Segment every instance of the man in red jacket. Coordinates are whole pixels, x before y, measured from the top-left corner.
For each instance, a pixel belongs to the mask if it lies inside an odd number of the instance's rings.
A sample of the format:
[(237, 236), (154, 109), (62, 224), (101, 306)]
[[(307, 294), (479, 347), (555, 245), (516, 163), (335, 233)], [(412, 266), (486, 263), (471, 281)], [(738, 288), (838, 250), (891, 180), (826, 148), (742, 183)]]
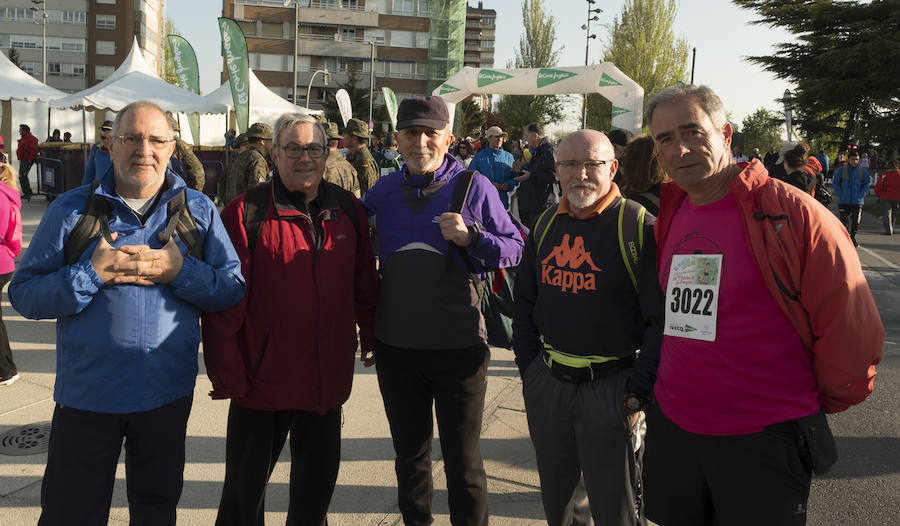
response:
[(325, 129), (311, 116), (286, 114), (275, 123), (272, 154), (277, 170), (271, 181), (250, 188), (223, 209), (222, 218), (241, 261), (243, 274), (248, 283), (246, 296), (230, 310), (206, 314), (203, 320), (204, 358), (213, 387), (212, 398), (231, 398), (226, 443), (226, 474), (216, 525), (262, 526), (266, 483), (290, 432), (291, 476), (287, 524), (326, 525), (326, 513), (336, 482), (340, 458), (341, 407), (351, 393), (358, 324), (364, 365), (373, 365), (368, 353), (374, 349), (374, 318), (377, 285), (373, 251), (369, 240), (367, 219), (360, 202), (342, 188), (323, 180), (327, 155)]
[(29, 182), (28, 174), (38, 155), (38, 140), (30, 131), (30, 127), (26, 124), (21, 124), (19, 130), (21, 138), (18, 141), (18, 145), (16, 154), (20, 162), (19, 169), (19, 173), (20, 185), (25, 199), (30, 199), (32, 192)]
[(900, 201), (900, 164), (896, 158), (891, 163), (892, 169), (883, 172), (876, 183), (875, 192), (879, 199), (879, 204), (882, 214), (882, 219), (885, 230), (884, 235), (893, 235), (893, 226)]
[(654, 393), (658, 404), (648, 412), (645, 461), (646, 517), (665, 526), (708, 524), (749, 525), (805, 525), (811, 473), (824, 474), (837, 456), (824, 413), (840, 412), (862, 401), (872, 392), (876, 365), (881, 359), (885, 331), (849, 236), (835, 217), (806, 193), (769, 177), (757, 158), (742, 168), (733, 163), (730, 151), (732, 132), (719, 98), (708, 87), (682, 86), (667, 89), (655, 96), (648, 106), (647, 120), (662, 166), (674, 182), (663, 185), (656, 227), (659, 280), (666, 293), (664, 335)]

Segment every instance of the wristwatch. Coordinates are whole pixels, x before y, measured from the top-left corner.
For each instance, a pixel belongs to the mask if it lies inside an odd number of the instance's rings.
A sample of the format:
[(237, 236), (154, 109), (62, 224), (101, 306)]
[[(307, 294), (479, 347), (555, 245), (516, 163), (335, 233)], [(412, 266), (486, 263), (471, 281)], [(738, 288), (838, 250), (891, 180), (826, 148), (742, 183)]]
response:
[(627, 414), (632, 414), (645, 409), (645, 400), (636, 393), (626, 393), (623, 395), (624, 401), (624, 406)]

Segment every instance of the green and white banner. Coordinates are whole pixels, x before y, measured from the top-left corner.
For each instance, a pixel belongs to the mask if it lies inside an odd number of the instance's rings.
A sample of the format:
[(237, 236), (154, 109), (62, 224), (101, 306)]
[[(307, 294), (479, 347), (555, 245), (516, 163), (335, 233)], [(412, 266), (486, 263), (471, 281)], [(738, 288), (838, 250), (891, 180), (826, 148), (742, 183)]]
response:
[[(168, 35), (167, 39), (172, 55), (175, 73), (180, 87), (196, 94), (200, 95), (199, 72), (198, 62), (194, 50), (188, 41), (179, 35)], [(199, 144), (200, 132), (200, 119), (198, 114), (189, 114), (188, 120), (194, 143)]]
[(392, 89), (385, 87), (381, 87), (385, 104), (388, 113), (391, 121), (392, 129), (396, 131), (397, 122), (398, 102), (395, 94)]
[(228, 76), (233, 98), (235, 115), (238, 129), (238, 133), (245, 133), (249, 126), (249, 63), (247, 46), (244, 34), (236, 22), (229, 18), (219, 16), (218, 21), (221, 34), (223, 56), (225, 61), (225, 66)]

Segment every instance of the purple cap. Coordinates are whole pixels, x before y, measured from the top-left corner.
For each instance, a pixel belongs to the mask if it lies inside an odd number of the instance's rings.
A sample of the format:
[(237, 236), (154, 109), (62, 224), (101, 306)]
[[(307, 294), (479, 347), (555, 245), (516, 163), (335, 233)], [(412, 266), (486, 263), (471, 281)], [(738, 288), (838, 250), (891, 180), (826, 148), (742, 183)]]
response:
[(445, 101), (440, 96), (432, 96), (423, 98), (414, 98), (404, 99), (399, 105), (397, 117), (397, 131), (410, 127), (419, 126), (439, 130), (444, 129), (450, 121), (449, 116), (449, 111)]

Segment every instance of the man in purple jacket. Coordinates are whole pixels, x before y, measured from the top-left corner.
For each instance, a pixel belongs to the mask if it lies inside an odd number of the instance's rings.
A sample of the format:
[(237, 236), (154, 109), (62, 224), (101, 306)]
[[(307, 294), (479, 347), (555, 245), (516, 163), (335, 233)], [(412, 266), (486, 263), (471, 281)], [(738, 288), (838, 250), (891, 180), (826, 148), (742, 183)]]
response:
[(432, 480), (431, 475), (432, 403), (436, 411), (447, 480), (451, 524), (486, 526), (488, 522), (486, 479), (479, 444), (489, 358), (485, 325), (480, 309), (479, 276), (472, 276), (464, 259), (470, 260), (475, 272), (518, 265), (524, 244), (488, 178), (475, 173), (461, 214), (448, 211), (463, 165), (446, 152), (453, 140), (446, 103), (439, 96), (404, 100), (399, 106), (396, 138), (406, 163), (402, 170), (382, 177), (364, 197), (364, 206), (374, 219), (378, 236), (382, 278), (376, 310), (375, 343), (376, 370), (395, 447), (400, 511), (407, 526), (431, 525)]

